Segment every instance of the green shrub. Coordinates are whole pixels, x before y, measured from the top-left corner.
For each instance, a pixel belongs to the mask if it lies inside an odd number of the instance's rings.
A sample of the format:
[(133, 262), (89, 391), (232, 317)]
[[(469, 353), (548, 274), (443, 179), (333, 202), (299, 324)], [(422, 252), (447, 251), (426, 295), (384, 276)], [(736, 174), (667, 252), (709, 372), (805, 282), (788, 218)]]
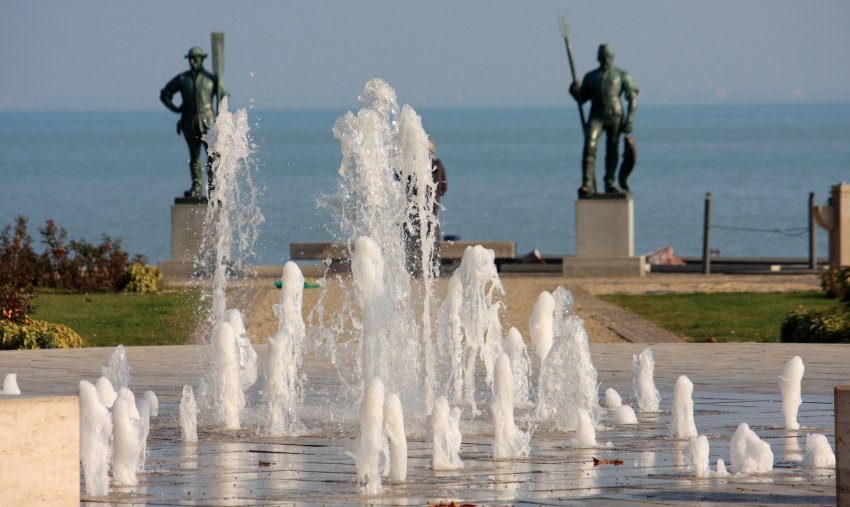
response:
[(65, 325), (38, 320), (33, 320), (23, 324), (18, 324), (4, 320), (0, 320), (0, 349), (6, 350), (23, 349), (68, 348), (79, 348), (85, 345), (84, 341), (80, 335)]
[(814, 343), (850, 343), (850, 307), (843, 305), (836, 305), (835, 307), (820, 311), (808, 310), (802, 307), (791, 311), (786, 317), (781, 327), (781, 342)]
[(127, 282), (123, 290), (126, 292), (141, 293), (151, 293), (155, 294), (159, 291), (163, 274), (158, 268), (141, 263), (134, 262), (129, 267), (127, 271)]
[(843, 299), (845, 301), (850, 301), (850, 267), (830, 267), (821, 273), (821, 287), (825, 292), (827, 297)]

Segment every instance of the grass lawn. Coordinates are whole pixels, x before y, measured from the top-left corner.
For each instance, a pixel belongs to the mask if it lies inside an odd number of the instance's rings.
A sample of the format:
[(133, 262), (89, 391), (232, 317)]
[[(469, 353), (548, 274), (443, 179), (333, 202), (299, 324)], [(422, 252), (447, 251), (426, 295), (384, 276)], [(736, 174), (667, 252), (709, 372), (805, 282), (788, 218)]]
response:
[(799, 306), (821, 310), (839, 304), (838, 300), (826, 298), (821, 291), (789, 293), (706, 293), (647, 295), (606, 295), (601, 298), (631, 311), (678, 335), (695, 342), (702, 342), (712, 337), (719, 342), (740, 341), (779, 342), (781, 325), (787, 313)]
[(113, 346), (162, 345), (185, 344), (199, 323), (200, 296), (196, 291), (171, 292), (156, 294), (95, 293), (87, 294), (74, 294), (55, 291), (45, 291), (40, 293), (35, 301), (36, 308), (34, 318), (67, 325), (81, 335), (89, 346)]

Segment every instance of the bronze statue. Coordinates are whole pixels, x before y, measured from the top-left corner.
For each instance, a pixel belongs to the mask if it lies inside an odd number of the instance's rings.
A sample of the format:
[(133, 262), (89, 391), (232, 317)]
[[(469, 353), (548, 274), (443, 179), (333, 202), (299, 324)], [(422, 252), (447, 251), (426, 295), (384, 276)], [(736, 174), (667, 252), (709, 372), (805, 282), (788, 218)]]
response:
[[(189, 163), (192, 187), (184, 193), (184, 197), (199, 199), (204, 198), (202, 167), (200, 160), (200, 152), (202, 145), (207, 153), (206, 167), (208, 190), (211, 195), (213, 186), (212, 161), (214, 155), (209, 154), (207, 143), (203, 141), (202, 137), (213, 123), (219, 102), (228, 94), (217, 77), (203, 68), (203, 61), (208, 55), (199, 47), (192, 47), (185, 56), (189, 61), (190, 70), (180, 74), (171, 80), (161, 91), (160, 99), (168, 109), (181, 115), (177, 125), (177, 133), (185, 136), (191, 158)], [(171, 100), (178, 91), (181, 95), (182, 103), (178, 108)], [(214, 96), (216, 111), (213, 110)]]
[[(634, 140), (630, 135), (637, 106), (638, 90), (631, 78), (625, 71), (613, 66), (614, 53), (609, 44), (601, 44), (598, 50), (599, 68), (586, 74), (580, 86), (575, 80), (570, 87), (570, 93), (580, 105), (589, 100), (591, 104), (589, 116), (585, 129), (585, 139), (583, 153), (583, 162), (582, 185), (579, 189), (579, 197), (589, 197), (597, 194), (595, 171), (597, 145), (603, 131), (606, 135), (606, 148), (604, 186), (606, 196), (622, 196), (628, 189), (627, 178), (635, 162), (635, 149)], [(624, 163), (620, 170), (619, 181), (620, 187), (617, 186), (618, 143), (621, 133), (626, 135)], [(628, 110), (624, 116), (621, 98), (624, 94), (628, 103)]]

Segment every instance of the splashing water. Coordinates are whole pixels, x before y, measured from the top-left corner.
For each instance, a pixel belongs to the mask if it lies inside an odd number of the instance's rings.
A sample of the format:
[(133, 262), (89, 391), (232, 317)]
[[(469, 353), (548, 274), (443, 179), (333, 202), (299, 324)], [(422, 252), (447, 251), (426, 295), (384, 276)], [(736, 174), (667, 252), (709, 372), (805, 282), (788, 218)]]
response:
[(824, 434), (813, 433), (807, 435), (805, 447), (805, 455), (804, 462), (807, 467), (812, 468), (827, 468), (834, 469), (836, 466), (836, 458), (827, 438)]
[(109, 464), (111, 459), (112, 449), (111, 441), (113, 428), (112, 415), (107, 408), (101, 403), (96, 386), (85, 380), (79, 381), (80, 403), (80, 457), (82, 465), (86, 494), (96, 496), (106, 496), (109, 491)]
[(192, 386), (190, 385), (184, 385), (181, 400), (179, 406), (179, 418), (181, 429), (181, 436), (184, 443), (194, 443), (198, 441), (197, 432), (197, 423), (198, 409)]
[(647, 348), (638, 355), (633, 355), (633, 379), (632, 384), (634, 392), (638, 399), (638, 408), (640, 412), (658, 412), (660, 408), (660, 395), (654, 383), (654, 369), (655, 363), (652, 349)]
[(400, 400), (397, 395), (393, 393), (387, 396), (384, 406), (384, 428), (389, 444), (390, 466), (390, 480), (397, 483), (405, 482), (407, 474), (407, 442), (405, 433), (403, 413)]
[(710, 448), (708, 438), (704, 435), (692, 438), (684, 450), (684, 456), (688, 465), (694, 472), (695, 477), (700, 478), (708, 477), (711, 473), (709, 462), (709, 452)]
[(212, 272), (212, 303), (210, 312), (211, 332), (205, 339), (210, 345), (211, 366), (202, 381), (200, 404), (206, 419), (231, 429), (240, 428), (240, 411), (245, 407), (245, 391), (255, 382), (257, 377), (256, 354), (246, 333), (238, 310), (228, 311), (226, 299), (228, 280), (234, 273), (242, 272), (246, 258), (251, 255), (258, 235), (258, 228), (264, 219), (257, 205), (257, 193), (251, 175), (253, 145), (250, 140), (247, 113), (244, 109), (231, 113), (228, 109), (228, 98), (221, 101), (215, 123), (203, 138), (208, 144), (212, 159), (214, 180), (205, 215), (203, 252), (213, 252), (196, 259), (196, 266), (201, 273)]
[(128, 387), (130, 383), (130, 372), (132, 368), (129, 364), (126, 350), (123, 345), (118, 345), (110, 356), (107, 365), (101, 367), (102, 375), (107, 378), (115, 389), (123, 387)]
[(464, 464), (459, 455), (462, 439), (462, 435), (459, 428), (460, 416), (460, 409), (456, 407), (450, 410), (448, 400), (442, 396), (435, 400), (433, 411), (430, 417), (430, 435), (432, 455), (432, 470), (455, 470), (463, 468)]
[(678, 378), (674, 388), (674, 395), (671, 416), (670, 432), (672, 437), (685, 440), (697, 437), (698, 435), (694, 419), (692, 393), (693, 395), (693, 384), (687, 376), (683, 375)]
[(747, 423), (741, 423), (733, 435), (730, 442), (730, 454), (731, 470), (733, 474), (757, 474), (770, 472), (773, 468), (774, 456), (769, 444), (758, 437), (756, 433), (752, 431)]
[(609, 411), (613, 411), (618, 409), (622, 404), (622, 398), (616, 390), (612, 388), (607, 388), (605, 392), (605, 403), (606, 407)]
[(494, 395), (491, 401), (491, 410), (494, 430), (493, 445), (493, 459), (507, 459), (528, 456), (530, 448), (530, 435), (517, 428), (514, 421), (514, 378), (509, 357), (506, 353), (502, 353), (495, 365)]
[(380, 378), (373, 378), (368, 387), (360, 408), (360, 427), (361, 433), (354, 456), (358, 478), (365, 495), (376, 495), (382, 492), (381, 472), (381, 456), (388, 456), (388, 445), (386, 436), (384, 432), (384, 416), (383, 409), (385, 401), (385, 388)]
[[(341, 146), (342, 156), (337, 194), (323, 197), (319, 204), (331, 209), (351, 251), (352, 269), (363, 319), (357, 375), (362, 389), (374, 373), (380, 376), (389, 392), (398, 394), (405, 413), (425, 416), (432, 402), (435, 383), (432, 328), (433, 282), (438, 268), (434, 249), (437, 220), (434, 214), (434, 187), (427, 147), (427, 137), (414, 110), (406, 105), (399, 110), (394, 90), (381, 80), (368, 81), (360, 99), (362, 109), (356, 114), (350, 112), (337, 120), (333, 131)], [(348, 318), (355, 329), (360, 327), (359, 317), (352, 313)], [(379, 270), (374, 273), (366, 272), (358, 266)], [(411, 283), (411, 272), (417, 276), (416, 283)], [(376, 307), (377, 300), (388, 304)]]
[(785, 428), (789, 430), (796, 430), (800, 428), (797, 418), (799, 408), (802, 403), (801, 392), (801, 384), (805, 369), (802, 359), (798, 356), (795, 356), (787, 362), (780, 377), (779, 385), (781, 390), (782, 398), (782, 411), (785, 422)]
[(0, 394), (13, 395), (20, 395), (21, 392), (17, 383), (17, 373), (8, 373), (4, 378), (2, 391), (0, 389)]
[(622, 425), (634, 425), (639, 424), (634, 410), (630, 405), (620, 405), (614, 412), (613, 420), (615, 424)]
[(515, 327), (511, 327), (503, 340), (503, 349), (508, 356), (510, 363), (513, 379), (513, 389), (514, 393), (513, 398), (514, 405), (518, 408), (528, 408), (531, 404), (529, 398), (530, 359), (524, 342), (520, 333)]
[(586, 413), (594, 427), (598, 424), (601, 410), (598, 394), (597, 372), (591, 359), (588, 336), (581, 317), (569, 314), (572, 304), (572, 294), (560, 286), (553, 296), (555, 303), (554, 321), (555, 333), (552, 347), (542, 364), (538, 389), (538, 399), (537, 416), (540, 421), (553, 421), (558, 429), (562, 431), (578, 429), (582, 410)]

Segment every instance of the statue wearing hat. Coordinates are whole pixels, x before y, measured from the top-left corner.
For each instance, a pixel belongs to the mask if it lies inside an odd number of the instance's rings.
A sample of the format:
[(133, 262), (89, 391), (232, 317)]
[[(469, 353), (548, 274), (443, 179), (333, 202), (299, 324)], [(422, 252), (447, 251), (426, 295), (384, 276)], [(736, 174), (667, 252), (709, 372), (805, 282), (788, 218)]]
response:
[[(574, 81), (569, 90), (571, 95), (581, 104), (591, 101), (589, 118), (585, 126), (585, 139), (583, 151), (583, 168), (582, 185), (579, 189), (579, 197), (589, 197), (597, 194), (595, 171), (597, 145), (602, 133), (606, 134), (604, 189), (606, 194), (610, 196), (624, 195), (623, 191), (628, 191), (627, 178), (635, 163), (635, 147), (634, 138), (630, 135), (637, 106), (638, 90), (629, 74), (613, 65), (614, 53), (609, 44), (601, 44), (598, 50), (597, 59), (600, 64), (599, 68), (586, 74), (580, 85)], [(619, 174), (617, 174), (618, 142), (622, 134), (626, 134), (625, 155)], [(625, 97), (628, 103), (628, 108), (624, 114), (621, 96)], [(618, 181), (621, 188), (617, 187)]]
[[(203, 170), (200, 160), (201, 146), (207, 151), (207, 145), (202, 138), (214, 121), (213, 97), (216, 98), (215, 107), (228, 94), (216, 76), (204, 69), (203, 61), (207, 56), (206, 52), (199, 47), (192, 47), (185, 56), (189, 61), (190, 69), (174, 77), (161, 91), (160, 99), (168, 109), (181, 115), (177, 125), (177, 133), (184, 135), (189, 149), (190, 161), (191, 188), (184, 193), (184, 197), (199, 199), (204, 198), (203, 179)], [(208, 152), (206, 162), (208, 191), (211, 193), (213, 186), (212, 161)], [(173, 102), (173, 96), (179, 92), (181, 96), (181, 104), (177, 107)]]

